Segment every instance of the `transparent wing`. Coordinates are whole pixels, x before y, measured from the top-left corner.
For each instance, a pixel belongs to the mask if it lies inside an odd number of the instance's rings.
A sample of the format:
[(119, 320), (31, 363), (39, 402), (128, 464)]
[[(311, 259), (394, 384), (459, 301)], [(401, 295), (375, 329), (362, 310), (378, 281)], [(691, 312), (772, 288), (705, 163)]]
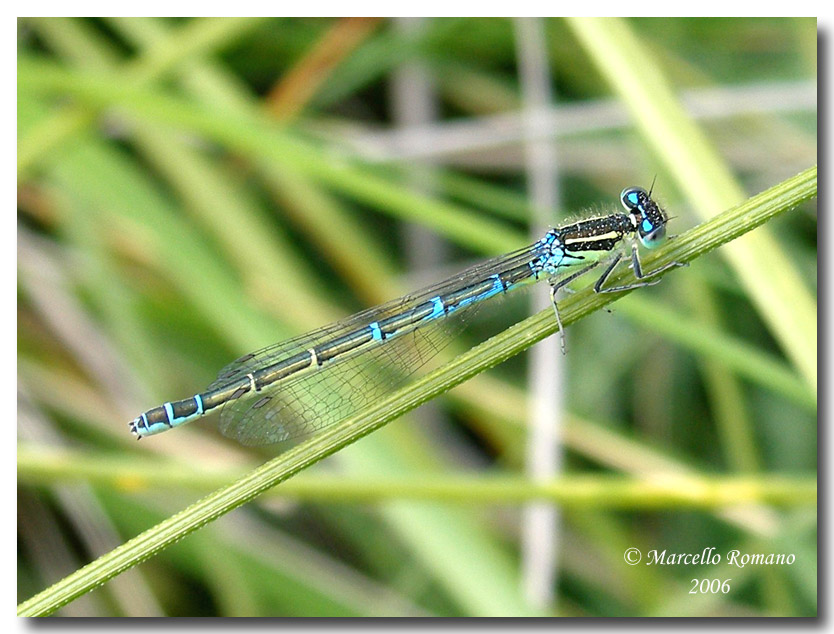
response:
[(226, 403), (221, 410), (220, 429), (224, 435), (248, 446), (276, 443), (300, 438), (325, 428), (353, 414), (406, 383), (409, 376), (435, 356), (465, 327), (481, 304), (474, 303), (456, 314), (400, 336), (372, 349), (340, 359), (318, 371), (304, 374), (249, 396)]
[[(474, 302), (459, 309), (449, 316), (435, 320), (375, 347), (338, 357), (318, 371), (304, 373), (258, 392), (226, 403), (221, 410), (220, 429), (223, 434), (249, 446), (275, 443), (296, 439), (325, 428), (353, 414), (383, 395), (403, 385), (411, 374), (440, 352), (471, 320), (483, 302)], [(245, 356), (223, 369), (214, 385), (219, 385), (290, 355), (303, 351), (364, 327), (370, 322), (401, 313), (427, 301), (529, 259), (531, 251), (530, 247), (475, 266), (446, 281), (353, 316), (330, 326)]]
[(404, 311), (411, 307), (421, 304), (438, 295), (444, 295), (485, 275), (511, 267), (534, 256), (536, 244), (505, 255), (496, 257), (469, 268), (454, 277), (378, 306), (360, 312), (335, 323), (285, 341), (279, 342), (243, 356), (221, 369), (215, 381), (207, 387), (207, 391), (221, 387), (251, 372), (330, 341), (345, 334), (356, 331), (372, 322)]

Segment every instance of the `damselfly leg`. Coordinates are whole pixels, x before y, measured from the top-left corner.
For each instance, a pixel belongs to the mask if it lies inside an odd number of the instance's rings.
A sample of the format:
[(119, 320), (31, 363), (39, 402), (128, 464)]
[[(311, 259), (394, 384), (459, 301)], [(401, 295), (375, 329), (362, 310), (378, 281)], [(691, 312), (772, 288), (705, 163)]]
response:
[(561, 320), (556, 297), (556, 293), (576, 279), (589, 272), (598, 266), (598, 262), (594, 262), (571, 274), (561, 279), (549, 280), (550, 286), (550, 296), (551, 302), (559, 328), (560, 346), (562, 354), (566, 356), (566, 338), (564, 332), (564, 328)]
[(602, 274), (595, 283), (593, 289), (598, 293), (603, 293), (620, 292), (653, 285), (658, 283), (661, 279), (650, 279), (672, 268), (686, 266), (686, 263), (674, 262), (669, 263), (649, 272), (643, 272), (637, 245), (632, 243), (631, 252), (631, 267), (635, 276), (639, 281), (634, 283), (606, 288), (602, 288), (603, 285), (623, 258), (623, 254), (619, 253), (612, 259)]

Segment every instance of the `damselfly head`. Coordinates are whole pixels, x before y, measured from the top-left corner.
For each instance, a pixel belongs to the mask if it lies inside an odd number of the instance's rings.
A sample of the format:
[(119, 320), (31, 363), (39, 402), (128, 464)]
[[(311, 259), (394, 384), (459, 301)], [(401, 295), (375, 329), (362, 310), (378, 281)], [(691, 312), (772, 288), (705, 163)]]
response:
[(668, 219), (665, 213), (645, 189), (638, 187), (630, 187), (623, 190), (621, 194), (621, 202), (628, 212), (639, 238), (640, 242), (646, 247), (651, 249), (660, 245), (666, 239), (666, 226)]

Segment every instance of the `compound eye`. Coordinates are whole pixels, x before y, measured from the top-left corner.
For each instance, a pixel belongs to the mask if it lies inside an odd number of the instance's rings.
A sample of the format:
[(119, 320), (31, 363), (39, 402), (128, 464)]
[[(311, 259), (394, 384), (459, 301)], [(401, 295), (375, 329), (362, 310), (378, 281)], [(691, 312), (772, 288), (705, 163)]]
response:
[(658, 246), (663, 243), (666, 237), (666, 228), (665, 224), (661, 225), (653, 230), (645, 232), (641, 229), (647, 225), (651, 226), (647, 218), (642, 223), (639, 235), (640, 241), (645, 247), (650, 249)]
[(621, 194), (621, 199), (622, 203), (627, 210), (632, 210), (638, 207), (643, 196), (647, 196), (646, 192), (642, 188), (636, 187), (631, 187), (623, 190)]

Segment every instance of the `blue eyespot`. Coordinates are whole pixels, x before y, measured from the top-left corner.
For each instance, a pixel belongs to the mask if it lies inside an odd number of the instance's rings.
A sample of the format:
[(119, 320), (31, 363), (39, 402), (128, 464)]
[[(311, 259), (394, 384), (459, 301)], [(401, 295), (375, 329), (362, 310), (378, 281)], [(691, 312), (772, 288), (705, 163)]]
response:
[[(639, 234), (639, 238), (641, 242), (646, 248), (651, 249), (656, 248), (664, 242), (666, 237), (666, 227), (663, 224), (653, 231)], [(644, 221), (644, 225), (648, 221)]]
[(650, 233), (653, 229), (653, 225), (651, 221), (647, 218), (644, 218), (641, 225), (642, 231), (645, 233)]
[(645, 190), (639, 187), (627, 187), (621, 193), (621, 201), (623, 205), (627, 210), (632, 211), (640, 208), (642, 200), (648, 196)]

